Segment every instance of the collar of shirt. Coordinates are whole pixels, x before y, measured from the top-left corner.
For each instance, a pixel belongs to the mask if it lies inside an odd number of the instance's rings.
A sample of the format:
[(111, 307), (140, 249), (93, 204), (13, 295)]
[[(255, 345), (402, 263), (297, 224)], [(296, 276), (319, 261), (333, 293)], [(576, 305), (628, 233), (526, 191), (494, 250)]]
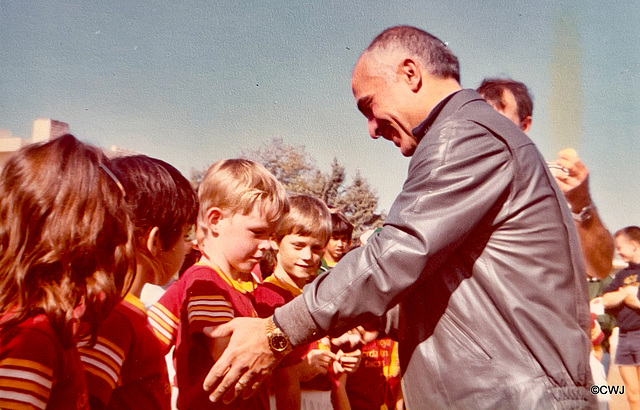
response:
[(442, 100), (434, 107), (425, 120), (412, 130), (412, 134), (419, 140), (425, 135), (433, 123), (447, 103), (452, 99), (454, 95), (458, 94), (462, 89), (449, 95)]
[(302, 290), (289, 284), (283, 282), (279, 279), (273, 274), (272, 275), (266, 278), (263, 282), (268, 283), (270, 283), (279, 287), (287, 291), (294, 296), (299, 296), (302, 292)]
[(137, 308), (141, 311), (145, 313), (146, 313), (146, 308), (142, 301), (137, 297), (131, 293), (127, 293), (124, 298), (124, 302), (125, 301)]
[(236, 280), (229, 277), (225, 274), (216, 266), (212, 266), (198, 261), (197, 265), (207, 266), (213, 269), (225, 282), (236, 290), (242, 293), (246, 293), (250, 292), (254, 290), (256, 286), (256, 282), (253, 280), (253, 276), (251, 276), (252, 280), (246, 281)]

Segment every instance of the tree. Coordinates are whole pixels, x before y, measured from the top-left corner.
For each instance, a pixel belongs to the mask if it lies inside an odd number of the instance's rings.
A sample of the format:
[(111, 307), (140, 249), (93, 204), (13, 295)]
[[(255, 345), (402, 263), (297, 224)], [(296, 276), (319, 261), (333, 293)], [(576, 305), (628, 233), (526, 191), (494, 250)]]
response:
[(282, 183), (287, 191), (291, 193), (312, 195), (324, 201), (328, 206), (339, 209), (349, 220), (354, 226), (354, 237), (358, 237), (366, 230), (381, 226), (385, 216), (381, 213), (376, 213), (378, 198), (375, 191), (358, 171), (350, 184), (346, 185), (346, 170), (334, 157), (329, 174), (319, 170), (306, 151), (304, 145), (294, 146), (285, 144), (282, 139), (276, 138), (256, 150), (242, 152), (242, 157), (253, 160), (262, 164)]

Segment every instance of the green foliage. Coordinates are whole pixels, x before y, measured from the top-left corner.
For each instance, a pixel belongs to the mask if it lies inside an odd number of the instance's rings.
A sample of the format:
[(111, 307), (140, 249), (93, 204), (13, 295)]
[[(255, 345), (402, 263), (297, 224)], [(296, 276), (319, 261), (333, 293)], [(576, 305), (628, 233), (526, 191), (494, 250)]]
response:
[(354, 226), (354, 238), (358, 238), (363, 231), (381, 226), (385, 215), (376, 212), (378, 201), (377, 195), (366, 179), (357, 172), (351, 183), (347, 185), (345, 168), (334, 157), (329, 174), (321, 171), (307, 153), (304, 145), (293, 146), (285, 143), (279, 138), (275, 138), (256, 150), (242, 151), (242, 157), (259, 162), (272, 172), (290, 193), (311, 195), (323, 200), (329, 207), (338, 209), (345, 215)]

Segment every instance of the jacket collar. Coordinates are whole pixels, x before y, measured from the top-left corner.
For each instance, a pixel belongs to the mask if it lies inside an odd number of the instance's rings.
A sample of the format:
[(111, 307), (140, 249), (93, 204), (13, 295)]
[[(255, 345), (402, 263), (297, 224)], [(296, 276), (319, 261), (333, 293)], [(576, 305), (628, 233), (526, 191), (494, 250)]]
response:
[(439, 102), (424, 120), (416, 127), (411, 131), (418, 141), (427, 133), (439, 117), (446, 118), (463, 105), (471, 101), (477, 100), (484, 101), (482, 97), (474, 90), (468, 89), (464, 89), (455, 92), (449, 95)]

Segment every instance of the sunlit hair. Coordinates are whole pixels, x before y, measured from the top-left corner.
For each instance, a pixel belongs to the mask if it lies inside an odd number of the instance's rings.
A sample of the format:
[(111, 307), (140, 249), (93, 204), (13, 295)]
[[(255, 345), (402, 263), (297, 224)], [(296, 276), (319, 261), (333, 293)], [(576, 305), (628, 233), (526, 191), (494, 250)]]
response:
[(332, 229), (331, 233), (331, 237), (336, 238), (346, 238), (350, 241), (352, 239), (352, 235), (354, 227), (342, 213), (338, 212), (333, 212), (331, 215)]
[(331, 235), (331, 215), (326, 205), (319, 199), (306, 195), (297, 195), (289, 198), (290, 205), (290, 209), (288, 213), (284, 215), (276, 231), (275, 236), (277, 243), (280, 243), (284, 236), (292, 234), (316, 238), (324, 245), (326, 245)]
[(378, 35), (374, 39), (365, 51), (369, 53), (375, 53), (379, 51), (386, 52), (400, 50), (418, 58), (421, 64), (428, 70), (430, 74), (443, 78), (453, 78), (460, 83), (460, 71), (458, 59), (452, 51), (438, 38), (418, 28), (409, 26), (395, 26), (385, 30)]
[(164, 250), (170, 250), (182, 237), (182, 230), (185, 225), (195, 224), (197, 219), (198, 205), (196, 193), (186, 178), (173, 166), (163, 161), (143, 155), (135, 155), (115, 158), (111, 160), (113, 171), (122, 183), (127, 194), (126, 201), (130, 207), (132, 220), (135, 227), (136, 239), (144, 243), (138, 244), (146, 249), (146, 240), (150, 232), (154, 227), (158, 227), (161, 244)]
[(476, 91), (488, 102), (501, 110), (505, 110), (506, 104), (504, 97), (504, 89), (509, 90), (513, 95), (517, 105), (518, 116), (521, 122), (528, 116), (532, 116), (533, 108), (533, 101), (528, 89), (524, 83), (508, 78), (485, 78)]
[(271, 221), (277, 221), (289, 210), (289, 204), (286, 193), (280, 182), (263, 166), (255, 162), (245, 159), (225, 159), (215, 163), (208, 168), (199, 186), (198, 193), (200, 208), (198, 221), (199, 229), (198, 239), (201, 240), (203, 235), (207, 233), (206, 215), (208, 210), (213, 207), (219, 208), (230, 216), (236, 214), (248, 215), (256, 206)]
[(99, 149), (79, 141), (69, 134), (51, 141), (27, 146), (14, 153), (5, 165), (0, 176), (0, 312), (2, 316), (1, 326), (5, 329), (39, 314), (46, 314), (63, 345), (68, 346), (84, 334), (75, 334), (74, 308), (83, 306), (87, 309), (82, 317), (83, 327), (91, 334), (130, 287), (135, 271), (132, 241), (133, 226), (124, 209), (123, 191), (109, 169), (109, 161)]
[(640, 227), (636, 226), (629, 226), (624, 228), (623, 228), (614, 233), (614, 237), (624, 236), (625, 237), (629, 240), (635, 242), (640, 245)]

